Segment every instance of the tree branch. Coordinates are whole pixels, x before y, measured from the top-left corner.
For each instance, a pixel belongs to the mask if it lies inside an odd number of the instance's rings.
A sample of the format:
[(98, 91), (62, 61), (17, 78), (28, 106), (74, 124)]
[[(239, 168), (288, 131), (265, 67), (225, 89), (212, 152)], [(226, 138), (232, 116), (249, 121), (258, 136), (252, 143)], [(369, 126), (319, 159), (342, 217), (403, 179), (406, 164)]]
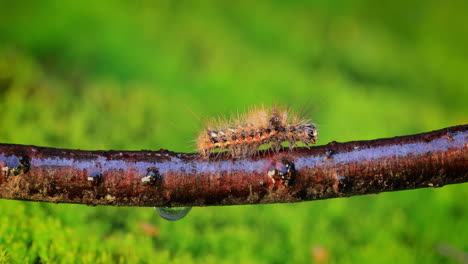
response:
[(468, 181), (468, 124), (421, 134), (383, 139), (342, 143), (332, 142), (324, 146), (305, 148), (297, 148), (293, 151), (283, 150), (278, 153), (262, 152), (256, 157), (233, 159), (221, 153), (207, 161), (196, 154), (176, 153), (164, 150), (156, 151), (84, 151), (9, 144), (0, 144), (0, 198), (7, 199), (98, 205), (131, 206), (200, 206), (296, 202), (428, 187), (435, 187)]

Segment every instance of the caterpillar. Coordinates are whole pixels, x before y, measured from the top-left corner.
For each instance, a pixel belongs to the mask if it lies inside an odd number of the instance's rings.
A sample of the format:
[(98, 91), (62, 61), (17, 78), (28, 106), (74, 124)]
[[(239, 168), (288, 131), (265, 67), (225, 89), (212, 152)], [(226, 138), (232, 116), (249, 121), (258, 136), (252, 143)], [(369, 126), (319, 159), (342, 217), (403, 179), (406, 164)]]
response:
[(238, 157), (251, 156), (256, 154), (261, 146), (265, 146), (265, 149), (275, 151), (281, 149), (283, 143), (287, 142), (290, 149), (294, 148), (299, 142), (307, 146), (316, 142), (318, 134), (316, 124), (304, 117), (293, 113), (288, 109), (283, 109), (279, 107), (270, 108), (260, 107), (253, 107), (246, 113), (234, 118), (227, 119), (226, 117), (222, 118), (212, 119), (196, 140), (196, 147), (202, 157), (208, 158), (212, 152), (223, 151), (227, 151), (233, 157)]

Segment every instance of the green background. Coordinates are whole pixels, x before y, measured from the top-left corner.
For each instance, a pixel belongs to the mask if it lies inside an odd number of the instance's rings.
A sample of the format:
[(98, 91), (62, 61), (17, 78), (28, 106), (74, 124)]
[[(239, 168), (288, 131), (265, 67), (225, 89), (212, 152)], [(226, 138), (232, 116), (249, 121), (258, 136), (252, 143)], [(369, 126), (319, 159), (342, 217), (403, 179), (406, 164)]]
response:
[[(370, 139), (423, 132), (467, 122), (468, 76), (468, 29), (466, 19), (468, 4), (464, 1), (237, 1), (87, 1), (0, 1), (0, 142), (83, 149), (165, 149), (188, 152), (195, 151), (193, 142), (207, 117), (243, 110), (252, 105), (275, 103), (309, 111), (311, 117), (319, 126), (319, 144), (337, 141)], [(173, 223), (162, 219), (150, 208), (88, 207), (84, 205), (51, 204), (0, 200), (0, 263), (396, 263), (457, 263), (453, 258), (440, 253), (439, 244), (468, 252), (468, 185), (461, 184), (437, 188), (292, 204), (195, 208), (182, 220)]]

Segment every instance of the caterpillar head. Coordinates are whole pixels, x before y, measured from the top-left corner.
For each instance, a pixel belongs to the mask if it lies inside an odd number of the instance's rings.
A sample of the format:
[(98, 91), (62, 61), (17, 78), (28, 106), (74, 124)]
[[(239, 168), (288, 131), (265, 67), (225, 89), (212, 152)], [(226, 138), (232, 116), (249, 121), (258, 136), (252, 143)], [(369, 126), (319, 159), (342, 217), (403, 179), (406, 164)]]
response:
[(318, 137), (318, 132), (314, 124), (305, 124), (300, 131), (302, 131), (301, 134), (302, 134), (301, 136), (303, 139), (304, 143), (314, 143), (317, 141)]

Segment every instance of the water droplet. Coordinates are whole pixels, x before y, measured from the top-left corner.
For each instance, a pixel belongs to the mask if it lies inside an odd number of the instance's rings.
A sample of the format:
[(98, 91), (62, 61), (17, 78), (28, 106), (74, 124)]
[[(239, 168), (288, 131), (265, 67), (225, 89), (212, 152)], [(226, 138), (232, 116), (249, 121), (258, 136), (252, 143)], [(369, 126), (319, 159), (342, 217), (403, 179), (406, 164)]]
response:
[(103, 182), (104, 178), (103, 174), (102, 173), (98, 171), (94, 171), (89, 174), (87, 178), (88, 182), (90, 182), (93, 184), (91, 185), (97, 186), (101, 184)]
[(278, 181), (287, 187), (292, 186), (294, 182), (296, 177), (296, 172), (294, 162), (284, 159), (280, 162), (272, 163), (267, 173), (267, 175), (271, 178), (273, 183), (275, 183)]
[(141, 182), (145, 185), (155, 185), (159, 182), (162, 181), (162, 177), (160, 174), (158, 169), (154, 168), (148, 168), (147, 173), (144, 177), (141, 178)]
[(21, 156), (11, 155), (13, 156), (6, 157), (6, 158), (3, 163), (4, 165), (0, 168), (6, 173), (6, 177), (10, 176), (11, 175), (16, 176), (22, 173), (26, 173), (28, 172), (30, 168), (30, 164), (29, 159), (27, 156)]
[(176, 221), (181, 219), (185, 217), (191, 209), (193, 207), (155, 207), (155, 209), (160, 216), (165, 219), (169, 221)]

